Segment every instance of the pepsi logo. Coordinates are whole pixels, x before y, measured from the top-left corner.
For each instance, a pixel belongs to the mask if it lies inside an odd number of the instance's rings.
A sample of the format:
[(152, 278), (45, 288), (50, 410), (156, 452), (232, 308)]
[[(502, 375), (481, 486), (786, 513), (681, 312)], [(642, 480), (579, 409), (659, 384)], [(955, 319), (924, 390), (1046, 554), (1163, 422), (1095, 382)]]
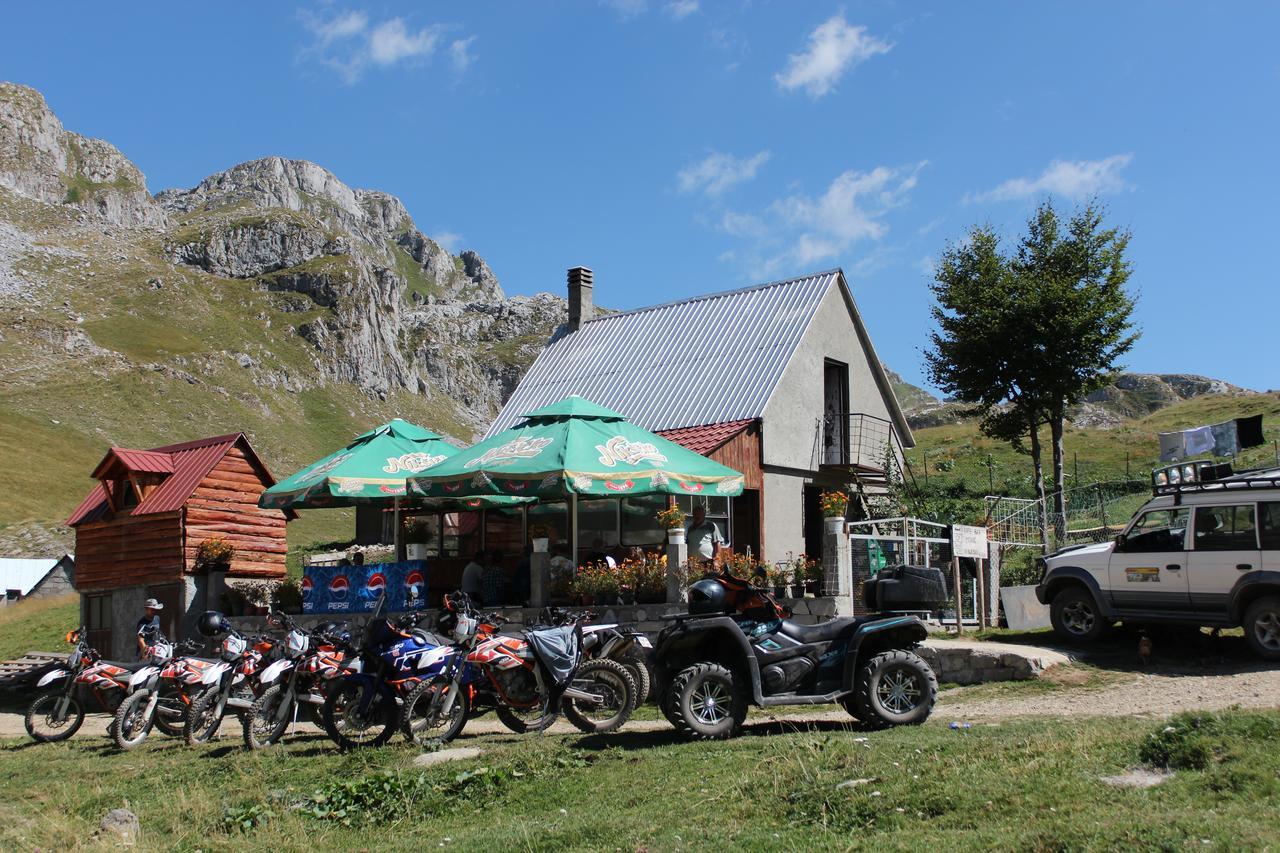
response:
[(337, 575), (330, 580), (329, 587), (329, 592), (332, 599), (337, 600), (345, 600), (348, 594), (350, 585), (347, 577), (343, 575)]
[(366, 589), (370, 594), (375, 596), (382, 593), (386, 587), (386, 579), (384, 575), (378, 571), (370, 575), (366, 583)]
[(424, 583), (425, 579), (421, 572), (415, 570), (408, 573), (405, 579), (405, 584), (406, 588), (416, 586), (421, 587)]
[(304, 598), (309, 598), (313, 591), (313, 582), (310, 576), (304, 576), (302, 579), (300, 584), (301, 592)]

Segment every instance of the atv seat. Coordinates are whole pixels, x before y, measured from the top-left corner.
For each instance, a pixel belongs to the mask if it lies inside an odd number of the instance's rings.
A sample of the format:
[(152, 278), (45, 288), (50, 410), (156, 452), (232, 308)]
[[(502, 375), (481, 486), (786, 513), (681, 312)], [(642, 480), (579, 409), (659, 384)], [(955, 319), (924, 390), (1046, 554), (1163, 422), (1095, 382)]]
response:
[(856, 630), (857, 624), (854, 620), (837, 618), (813, 625), (804, 625), (788, 620), (781, 620), (779, 632), (801, 643), (816, 643), (829, 641), (852, 634)]

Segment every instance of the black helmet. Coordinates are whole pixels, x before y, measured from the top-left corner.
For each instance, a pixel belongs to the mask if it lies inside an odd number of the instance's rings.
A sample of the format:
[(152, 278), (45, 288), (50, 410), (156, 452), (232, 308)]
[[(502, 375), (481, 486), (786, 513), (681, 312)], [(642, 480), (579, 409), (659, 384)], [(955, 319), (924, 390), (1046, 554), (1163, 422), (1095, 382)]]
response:
[(230, 624), (222, 613), (217, 611), (205, 611), (197, 621), (197, 629), (204, 637), (212, 637), (230, 630)]
[(688, 590), (688, 613), (696, 615), (709, 615), (726, 613), (729, 608), (725, 589), (720, 583), (713, 579), (707, 578), (694, 583)]

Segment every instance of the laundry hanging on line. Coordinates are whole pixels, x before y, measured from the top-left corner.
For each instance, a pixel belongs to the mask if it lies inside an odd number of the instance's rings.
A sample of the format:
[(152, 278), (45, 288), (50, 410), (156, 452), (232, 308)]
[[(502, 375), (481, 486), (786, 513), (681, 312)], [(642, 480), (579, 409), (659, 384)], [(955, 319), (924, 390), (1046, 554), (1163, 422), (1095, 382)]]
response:
[(1158, 434), (1161, 462), (1173, 462), (1206, 453), (1219, 457), (1235, 456), (1240, 450), (1263, 445), (1265, 441), (1263, 433), (1262, 415), (1256, 415), (1207, 426), (1201, 426), (1178, 431)]

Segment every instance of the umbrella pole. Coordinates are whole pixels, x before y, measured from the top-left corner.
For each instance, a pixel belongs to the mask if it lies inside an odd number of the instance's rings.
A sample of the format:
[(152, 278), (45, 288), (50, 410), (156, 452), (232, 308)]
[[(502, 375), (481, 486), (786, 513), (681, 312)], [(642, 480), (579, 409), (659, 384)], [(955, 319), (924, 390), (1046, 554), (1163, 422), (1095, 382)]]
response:
[(403, 536), (400, 497), (394, 498), (394, 535), (393, 539), (394, 543), (395, 557), (396, 561), (403, 561), (405, 558)]
[(575, 568), (575, 575), (578, 562), (578, 515), (577, 496), (575, 492), (570, 492), (569, 500), (570, 512), (570, 537), (571, 559)]

